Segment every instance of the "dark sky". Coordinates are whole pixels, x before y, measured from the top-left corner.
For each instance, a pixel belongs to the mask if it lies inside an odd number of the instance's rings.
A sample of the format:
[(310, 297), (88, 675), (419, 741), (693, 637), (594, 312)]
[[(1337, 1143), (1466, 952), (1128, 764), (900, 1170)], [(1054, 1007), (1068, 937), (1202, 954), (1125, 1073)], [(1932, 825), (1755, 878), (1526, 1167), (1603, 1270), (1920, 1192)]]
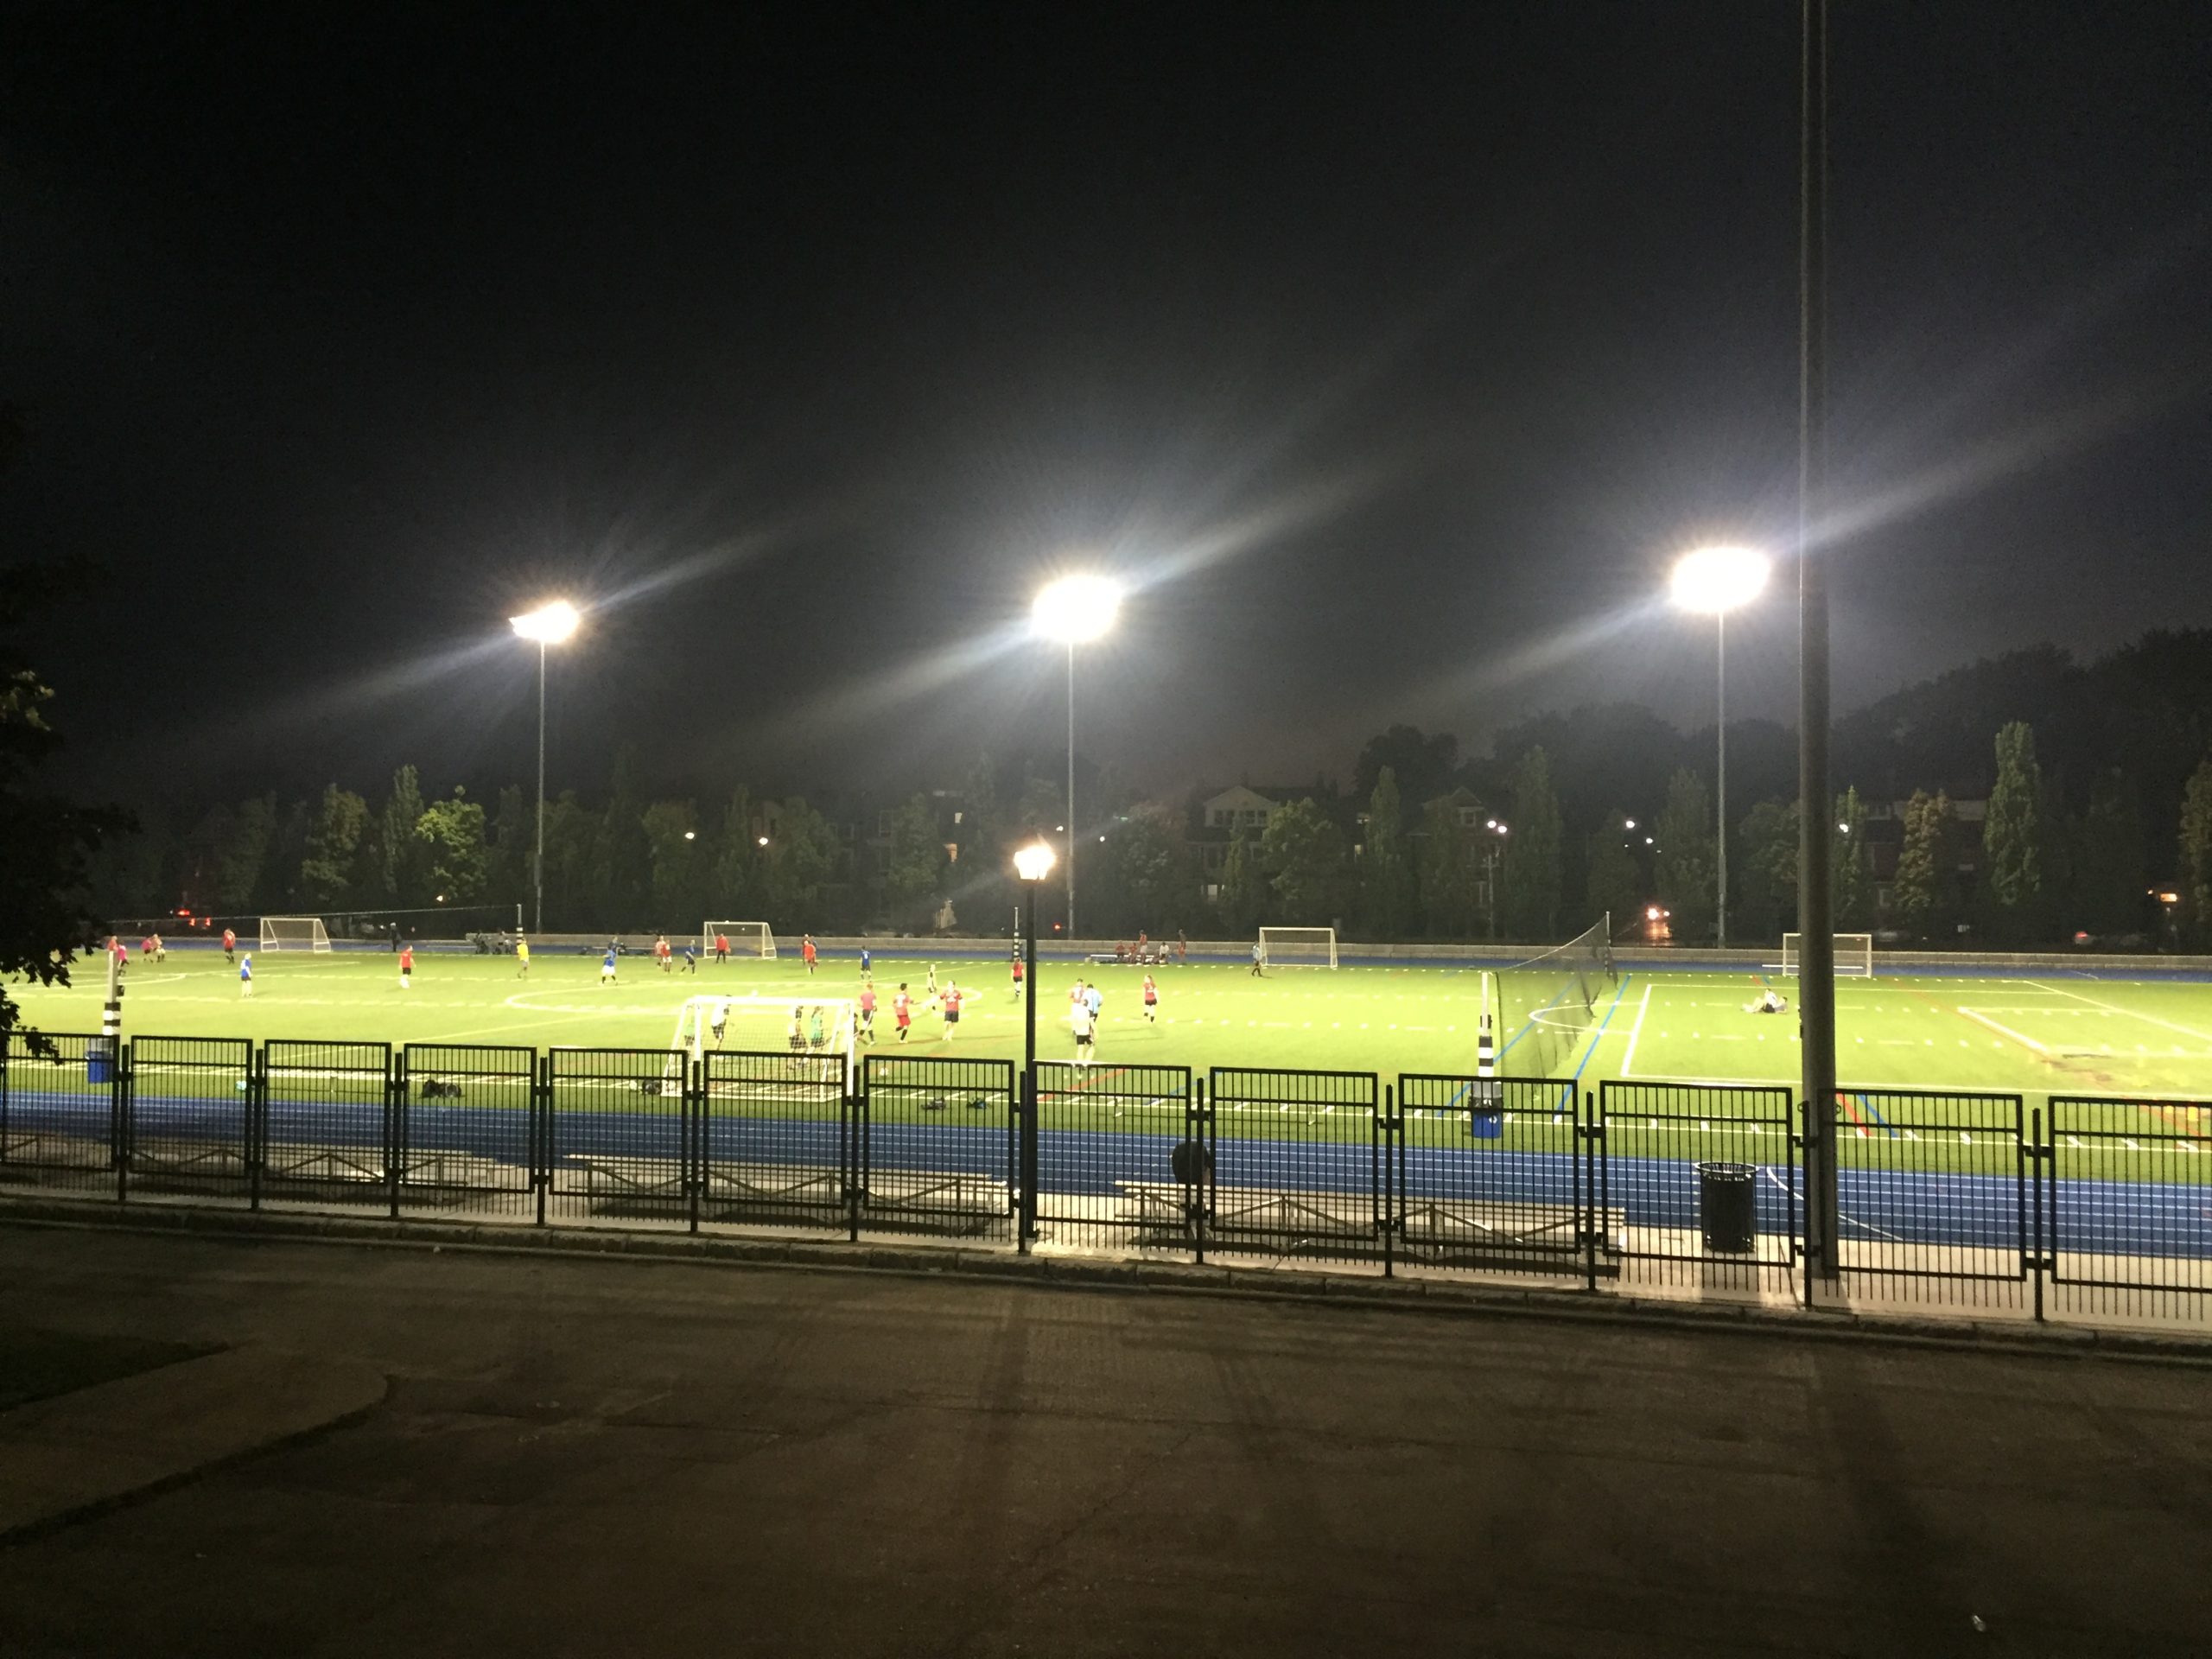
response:
[[(1063, 664), (1017, 632), (1033, 588), (1056, 567), (1101, 565), (1141, 584), (1116, 637), (1082, 659), (1084, 748), (1153, 788), (1345, 773), (1361, 737), (1396, 719), (1482, 738), (1519, 715), (1588, 699), (1641, 698), (1688, 724), (1710, 720), (1711, 631), (1652, 606), (1670, 553), (1713, 536), (1788, 548), (1796, 518), (1797, 11), (1787, 3), (797, 7), (774, 11), (15, 5), (0, 14), (0, 397), (28, 408), (33, 441), (0, 494), (7, 555), (98, 554), (111, 579), (53, 652), (78, 755), (129, 794), (210, 782), (366, 785), (404, 758), (440, 779), (526, 775), (535, 677), (503, 619), (556, 590), (603, 606), (556, 671), (556, 781), (596, 782), (625, 739), (662, 785), (735, 775), (767, 785), (949, 781), (985, 746), (1059, 741)], [(2158, 623), (2212, 623), (2212, 324), (2206, 23), (2197, 7), (1848, 3), (1834, 29), (1833, 247), (1838, 697), (1847, 705), (1998, 648), (2045, 639), (2094, 652)], [(1731, 626), (1732, 703), (1787, 717), (1794, 703), (1794, 608), (1781, 594)]]

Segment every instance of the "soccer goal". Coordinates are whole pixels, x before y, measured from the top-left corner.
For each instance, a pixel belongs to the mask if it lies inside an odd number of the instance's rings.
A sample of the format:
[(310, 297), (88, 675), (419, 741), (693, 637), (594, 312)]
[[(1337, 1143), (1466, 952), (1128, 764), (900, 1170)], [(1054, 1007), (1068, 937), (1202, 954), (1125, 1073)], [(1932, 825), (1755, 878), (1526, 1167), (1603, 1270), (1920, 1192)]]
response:
[(264, 951), (305, 950), (321, 953), (331, 952), (333, 944), (321, 917), (284, 917), (264, 916), (259, 922), (259, 948)]
[(1262, 964), (1269, 967), (1310, 967), (1336, 969), (1338, 965), (1336, 936), (1333, 927), (1305, 927), (1262, 926), (1259, 939)]
[[(1873, 969), (1873, 938), (1870, 932), (1834, 934), (1834, 971), (1838, 976), (1872, 977)], [(1777, 971), (1793, 976), (1799, 973), (1802, 959), (1802, 934), (1791, 932), (1783, 935), (1782, 955)]]
[(702, 957), (712, 961), (717, 937), (727, 938), (733, 957), (775, 959), (777, 953), (773, 934), (767, 922), (709, 920), (703, 925)]
[(838, 1082), (849, 1090), (855, 1063), (855, 1004), (849, 1000), (760, 995), (725, 996), (702, 995), (688, 998), (679, 1009), (662, 1079), (664, 1095), (680, 1093), (686, 1065), (717, 1052), (785, 1054), (793, 1080), (811, 1083)]

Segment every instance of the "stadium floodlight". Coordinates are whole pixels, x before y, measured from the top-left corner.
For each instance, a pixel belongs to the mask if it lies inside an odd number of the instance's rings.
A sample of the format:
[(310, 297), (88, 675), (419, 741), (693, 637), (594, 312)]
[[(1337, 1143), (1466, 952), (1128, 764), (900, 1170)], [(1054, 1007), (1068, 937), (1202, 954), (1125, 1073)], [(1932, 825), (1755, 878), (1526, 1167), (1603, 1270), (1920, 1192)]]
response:
[(533, 873), (534, 890), (534, 930), (543, 934), (543, 884), (544, 823), (547, 658), (548, 647), (573, 638), (581, 623), (581, 614), (571, 602), (557, 599), (524, 614), (509, 619), (517, 636), (537, 644), (539, 649), (539, 702), (536, 846)]
[(1771, 569), (1769, 556), (1754, 548), (1716, 545), (1691, 551), (1677, 560), (1670, 582), (1671, 600), (1679, 609), (1713, 616), (1716, 632), (1717, 683), (1716, 863), (1717, 872), (1716, 945), (1726, 948), (1727, 885), (1726, 779), (1725, 621), (1727, 613), (1753, 601), (1765, 587)]
[(1072, 940), (1076, 933), (1076, 811), (1074, 798), (1075, 733), (1075, 663), (1077, 645), (1096, 642), (1111, 630), (1117, 617), (1123, 591), (1121, 584), (1110, 577), (1084, 573), (1059, 578), (1040, 589), (1033, 605), (1033, 626), (1039, 637), (1066, 646), (1068, 685), (1067, 809), (1066, 936)]

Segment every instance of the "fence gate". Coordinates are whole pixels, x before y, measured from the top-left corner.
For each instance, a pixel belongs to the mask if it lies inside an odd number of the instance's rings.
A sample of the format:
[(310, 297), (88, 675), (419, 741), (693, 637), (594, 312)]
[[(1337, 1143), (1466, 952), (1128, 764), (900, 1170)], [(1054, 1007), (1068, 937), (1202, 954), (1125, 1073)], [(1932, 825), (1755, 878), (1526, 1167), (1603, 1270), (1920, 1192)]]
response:
[(1199, 1249), (1198, 1206), (1205, 1189), (1205, 1139), (1190, 1069), (1165, 1065), (1078, 1065), (1064, 1062), (1040, 1062), (1037, 1068), (1034, 1165), (1023, 1183), (1033, 1192), (1034, 1237), (1040, 1245), (1085, 1249), (1168, 1249), (1191, 1252)]
[(1541, 1276), (1586, 1276), (1592, 1266), (1591, 1217), (1578, 1091), (1572, 1082), (1540, 1078), (1480, 1078), (1460, 1075), (1406, 1074), (1398, 1078), (1389, 1175), (1395, 1252), (1415, 1266)]
[(124, 1048), (124, 1166), (128, 1189), (148, 1193), (183, 1194), (250, 1201), (258, 1197), (258, 1084), (251, 1039), (144, 1036), (131, 1039)]
[(1789, 1270), (1800, 1253), (1799, 1172), (1791, 1088), (1777, 1085), (1668, 1084), (1608, 1080), (1600, 1086), (1592, 1130), (1597, 1147), (1592, 1224), (1600, 1256), (1624, 1272), (1662, 1281), (1755, 1289), (1768, 1269)]
[(523, 1047), (410, 1043), (403, 1049), (396, 1089), (394, 1143), (397, 1187), (402, 1205), (460, 1211), (518, 1219), (543, 1218), (543, 1152), (537, 1051)]
[(2200, 1101), (2053, 1096), (2050, 1099), (2049, 1182), (2043, 1185), (2043, 1255), (2062, 1312), (2111, 1317), (2195, 1320), (2206, 1317), (2212, 1283), (2212, 1104)]
[(865, 1063), (857, 1119), (853, 1177), (858, 1226), (993, 1236), (1011, 1236), (1016, 1182), (1015, 1066), (1013, 1061), (869, 1055)]
[(696, 1173), (692, 1125), (693, 1065), (680, 1051), (556, 1047), (549, 1052), (541, 1173), (551, 1220), (610, 1219), (690, 1223)]
[(1322, 1260), (1385, 1262), (1389, 1249), (1389, 1213), (1379, 1082), (1375, 1073), (1215, 1067), (1210, 1074), (1204, 1111), (1206, 1198), (1200, 1217), (1205, 1249)]
[(317, 1205), (379, 1205), (396, 1217), (398, 1199), (393, 1145), (395, 1122), (391, 1047), (383, 1043), (271, 1039), (264, 1045), (261, 1194), (263, 1203)]
[(0, 1037), (0, 1184), (113, 1197), (118, 1193), (121, 1091), (120, 1059), (106, 1039), (88, 1035), (37, 1033), (17, 1028)]
[(846, 1062), (842, 1056), (765, 1052), (712, 1052), (704, 1056), (696, 1140), (700, 1218), (706, 1222), (785, 1228), (857, 1230), (857, 1184), (854, 1177), (855, 1106), (848, 1094)]

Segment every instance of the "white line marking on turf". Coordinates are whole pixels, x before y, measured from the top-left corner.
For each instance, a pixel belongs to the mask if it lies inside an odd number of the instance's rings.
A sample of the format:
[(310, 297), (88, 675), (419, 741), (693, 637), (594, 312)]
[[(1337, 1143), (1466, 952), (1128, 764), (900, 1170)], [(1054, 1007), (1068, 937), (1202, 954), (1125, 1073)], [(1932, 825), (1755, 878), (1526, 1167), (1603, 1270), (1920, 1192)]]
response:
[(1636, 1051), (1656, 982), (1647, 980), (1646, 988), (1643, 995), (1621, 1066), (1621, 1076), (1624, 1078), (1633, 1076)]
[(2212, 1033), (2183, 1026), (2118, 1005), (2114, 1005), (2061, 987), (2052, 987), (2057, 993), (2107, 1010), (2129, 1016), (2202, 1041), (2212, 1042)]

